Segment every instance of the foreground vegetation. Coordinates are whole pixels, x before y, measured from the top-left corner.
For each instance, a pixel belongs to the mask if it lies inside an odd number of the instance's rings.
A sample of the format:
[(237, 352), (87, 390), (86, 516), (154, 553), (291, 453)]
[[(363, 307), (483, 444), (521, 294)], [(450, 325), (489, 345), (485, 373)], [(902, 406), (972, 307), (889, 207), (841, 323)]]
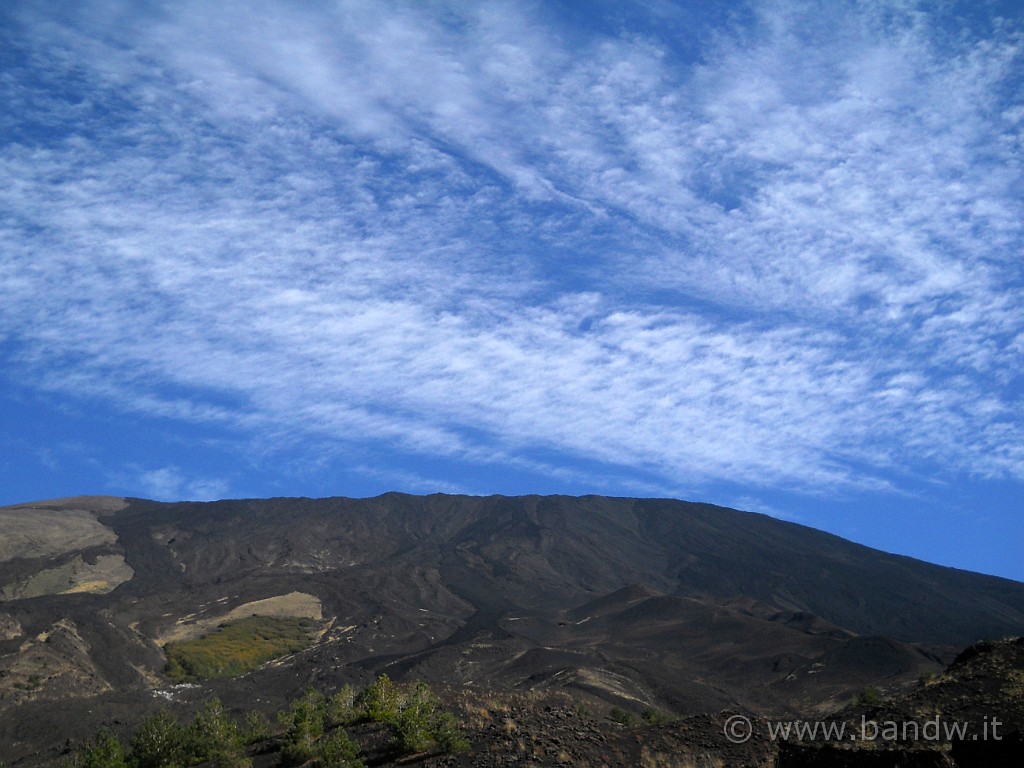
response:
[(308, 647), (315, 624), (312, 620), (304, 618), (279, 618), (254, 616), (220, 626), (212, 632), (200, 638), (168, 644), (164, 649), (168, 660), (164, 670), (166, 675), (176, 682), (195, 681), (238, 676), (252, 671), (267, 661), (300, 651)]
[(646, 707), (639, 716), (634, 713), (616, 706), (609, 711), (609, 719), (622, 725), (631, 727), (642, 724), (651, 725), (664, 725), (676, 722), (679, 718), (651, 707)]
[(258, 712), (247, 712), (242, 725), (229, 715), (217, 699), (210, 700), (189, 723), (181, 724), (166, 708), (146, 719), (125, 746), (108, 730), (101, 731), (70, 760), (71, 768), (185, 768), (203, 763), (218, 768), (246, 768), (251, 765), (249, 754), (258, 745), (262, 752), (277, 750), (281, 766), (317, 766), (321, 768), (366, 768), (359, 744), (345, 729), (361, 723), (380, 723), (390, 732), (390, 748), (396, 756), (424, 753), (460, 752), (469, 746), (452, 714), (441, 709), (428, 685), (397, 686), (383, 675), (376, 682), (359, 692), (347, 685), (329, 697), (311, 688), (277, 716), (277, 728)]

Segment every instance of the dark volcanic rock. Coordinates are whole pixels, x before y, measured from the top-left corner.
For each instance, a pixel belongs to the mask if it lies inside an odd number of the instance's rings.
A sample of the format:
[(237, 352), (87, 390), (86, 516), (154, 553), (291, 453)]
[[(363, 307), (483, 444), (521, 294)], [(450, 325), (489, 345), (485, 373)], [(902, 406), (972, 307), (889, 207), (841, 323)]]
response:
[[(731, 709), (777, 715), (834, 709), (868, 686), (899, 693), (979, 638), (1019, 633), (1024, 625), (1024, 585), (881, 553), (805, 527), (735, 510), (670, 500), (587, 497), (479, 497), (386, 495), (371, 499), (278, 499), (169, 504), (140, 500), (74, 498), (19, 507), (14, 513), (30, 552), (8, 551), (0, 559), (0, 586), (17, 585), (7, 594), (38, 594), (2, 603), (0, 627), (0, 759), (26, 766), (50, 761), (66, 742), (105, 724), (124, 730), (169, 697), (186, 710), (215, 694), (235, 709), (256, 707), (271, 713), (310, 684), (328, 690), (347, 682), (362, 685), (377, 675), (483, 689), (565, 691), (638, 712), (648, 705), (685, 716)], [(195, 690), (171, 690), (162, 675), (163, 643), (250, 614), (314, 616), (322, 633), (311, 648), (237, 679), (204, 683)], [(628, 733), (601, 737), (631, 759), (642, 759)], [(90, 567), (121, 559), (132, 571), (124, 583)], [(535, 748), (572, 754), (572, 731)], [(677, 731), (665, 731), (665, 754), (671, 754)]]
[(776, 768), (952, 768), (948, 754), (936, 749), (924, 749), (920, 750), (895, 748), (885, 749), (845, 748), (827, 744), (813, 747), (783, 743), (780, 747)]
[[(975, 644), (960, 654), (942, 675), (924, 680), (913, 690), (880, 702), (854, 705), (838, 716), (838, 720), (846, 723), (846, 734), (861, 733), (865, 721), (884, 727), (887, 722), (905, 726), (912, 737), (904, 740), (875, 740), (865, 743), (834, 742), (824, 743), (782, 742), (779, 746), (779, 768), (802, 768), (806, 766), (955, 766), (959, 768), (998, 768), (1021, 765), (1024, 752), (1024, 637)], [(934, 726), (930, 732), (924, 726), (927, 722)]]

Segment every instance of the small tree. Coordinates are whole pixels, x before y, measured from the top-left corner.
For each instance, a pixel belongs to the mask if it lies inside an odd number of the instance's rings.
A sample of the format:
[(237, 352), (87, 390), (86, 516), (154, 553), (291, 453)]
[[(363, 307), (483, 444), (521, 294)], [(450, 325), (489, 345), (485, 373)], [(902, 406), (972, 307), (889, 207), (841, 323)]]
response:
[(394, 685), (386, 674), (379, 676), (376, 682), (366, 688), (360, 695), (356, 703), (368, 719), (378, 722), (386, 723), (392, 720), (398, 713), (404, 702), (402, 694)]
[(432, 723), (432, 734), (440, 750), (449, 753), (458, 753), (469, 749), (470, 743), (462, 731), (455, 716), (449, 712), (437, 712)]
[(133, 736), (130, 742), (132, 763), (135, 768), (181, 768), (188, 765), (190, 761), (189, 735), (169, 711), (164, 709), (147, 718)]
[(327, 700), (326, 705), (327, 723), (333, 726), (350, 724), (359, 719), (359, 712), (356, 706), (356, 692), (351, 685), (347, 684)]
[(400, 703), (397, 713), (385, 721), (394, 734), (396, 745), (404, 753), (414, 753), (432, 750), (447, 752), (461, 751), (468, 747), (468, 742), (460, 731), (456, 718), (450, 713), (440, 709), (437, 700), (426, 684), (421, 682), (416, 684)]
[(193, 762), (209, 762), (216, 768), (247, 768), (251, 763), (244, 751), (242, 736), (236, 723), (227, 713), (219, 700), (215, 698), (206, 703), (193, 720), (189, 728)]
[(365, 768), (365, 764), (359, 757), (359, 747), (342, 728), (339, 728), (321, 740), (317, 754), (317, 763), (320, 768)]
[(290, 710), (279, 714), (279, 720), (286, 728), (281, 753), (283, 762), (287, 765), (300, 765), (308, 761), (316, 754), (317, 742), (323, 735), (327, 708), (323, 695), (313, 689), (309, 689), (302, 697), (294, 702)]
[(436, 745), (436, 741), (432, 732), (433, 721), (436, 714), (436, 703), (427, 686), (419, 682), (412, 690), (401, 709), (386, 721), (394, 733), (400, 750), (407, 753), (422, 752)]
[(253, 744), (270, 738), (272, 734), (271, 725), (268, 719), (263, 713), (256, 710), (251, 710), (246, 714), (243, 735), (243, 739), (246, 744)]
[(91, 744), (87, 744), (78, 751), (72, 763), (75, 768), (128, 768), (125, 751), (119, 740), (108, 729), (102, 729)]

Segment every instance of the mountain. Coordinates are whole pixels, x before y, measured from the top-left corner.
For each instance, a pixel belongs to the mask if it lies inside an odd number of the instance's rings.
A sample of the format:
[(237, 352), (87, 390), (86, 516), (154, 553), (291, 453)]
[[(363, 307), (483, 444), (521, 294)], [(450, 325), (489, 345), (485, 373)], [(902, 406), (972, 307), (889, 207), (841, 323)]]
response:
[[(0, 757), (12, 765), (42, 765), (104, 724), (125, 728), (165, 701), (187, 707), (215, 693), (229, 706), (274, 709), (308, 685), (367, 684), (378, 675), (479, 689), (571, 694), (599, 706), (695, 715), (728, 709), (761, 714), (811, 713), (835, 709), (869, 686), (898, 693), (923, 675), (939, 672), (965, 645), (1024, 633), (1024, 584), (878, 552), (804, 526), (716, 506), (671, 500), (557, 496), (487, 497), (388, 494), (370, 499), (279, 499), (178, 503), (86, 496), (0, 508)], [(237, 676), (175, 688), (165, 674), (168, 649), (252, 617), (301, 621), (313, 634), (309, 647)]]
[[(779, 762), (786, 767), (868, 765), (865, 756), (875, 757), (877, 764), (947, 766), (990, 768), (1018, 768), (1024, 755), (1024, 637), (996, 641), (985, 641), (972, 645), (958, 655), (943, 673), (922, 678), (918, 685), (890, 697), (854, 703), (834, 715), (833, 721), (844, 726), (843, 738), (808, 740), (792, 739), (782, 745)], [(870, 752), (863, 755), (850, 750), (851, 737), (866, 743)]]

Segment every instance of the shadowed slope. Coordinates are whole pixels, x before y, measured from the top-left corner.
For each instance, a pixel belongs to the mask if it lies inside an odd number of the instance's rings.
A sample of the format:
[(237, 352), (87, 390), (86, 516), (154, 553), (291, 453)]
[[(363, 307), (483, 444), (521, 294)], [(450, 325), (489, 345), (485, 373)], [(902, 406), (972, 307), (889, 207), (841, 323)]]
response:
[[(767, 713), (811, 713), (839, 706), (868, 685), (894, 692), (943, 666), (941, 662), (972, 641), (1024, 632), (1024, 585), (882, 553), (806, 527), (727, 508), (669, 500), (589, 497), (483, 497), (386, 495), (370, 499), (277, 499), (187, 503), (77, 499), (22, 505), (6, 517), (40, 513), (17, 527), (35, 537), (34, 549), (0, 562), (0, 585), (26, 582), (73, 562), (96, 563), (123, 557), (126, 579), (106, 594), (52, 593), (7, 600), (0, 613), (0, 742), (20, 740), (19, 755), (39, 754), (23, 765), (46, 764), (52, 733), (120, 718), (128, 722), (156, 704), (152, 690), (186, 703), (216, 694), (235, 706), (286, 701), (310, 683), (328, 688), (347, 682), (363, 684), (378, 674), (479, 688), (574, 692), (638, 711), (648, 705), (690, 715), (730, 708)], [(192, 691), (169, 691), (163, 641), (194, 636), (252, 614), (315, 619), (313, 646), (235, 679), (212, 681)], [(58, 657), (40, 652), (40, 640), (63, 620), (76, 642)], [(98, 533), (75, 549), (60, 514)]]
[(126, 510), (104, 520), (123, 537), (152, 553), (150, 529), (161, 524), (187, 532), (162, 549), (173, 556), (185, 582), (198, 585), (220, 578), (238, 578), (270, 567), (280, 573), (319, 572), (415, 559), (452, 569), (451, 579), (486, 578), (488, 592), (524, 606), (558, 605), (642, 583), (668, 594), (706, 596), (722, 600), (745, 597), (791, 612), (806, 612), (859, 634), (883, 634), (906, 641), (964, 645), (980, 638), (1010, 635), (1024, 627), (1024, 584), (947, 568), (873, 550), (804, 526), (715, 506), (669, 500), (590, 497), (475, 497), (386, 495), (372, 499), (280, 499), (168, 505), (136, 501)]

